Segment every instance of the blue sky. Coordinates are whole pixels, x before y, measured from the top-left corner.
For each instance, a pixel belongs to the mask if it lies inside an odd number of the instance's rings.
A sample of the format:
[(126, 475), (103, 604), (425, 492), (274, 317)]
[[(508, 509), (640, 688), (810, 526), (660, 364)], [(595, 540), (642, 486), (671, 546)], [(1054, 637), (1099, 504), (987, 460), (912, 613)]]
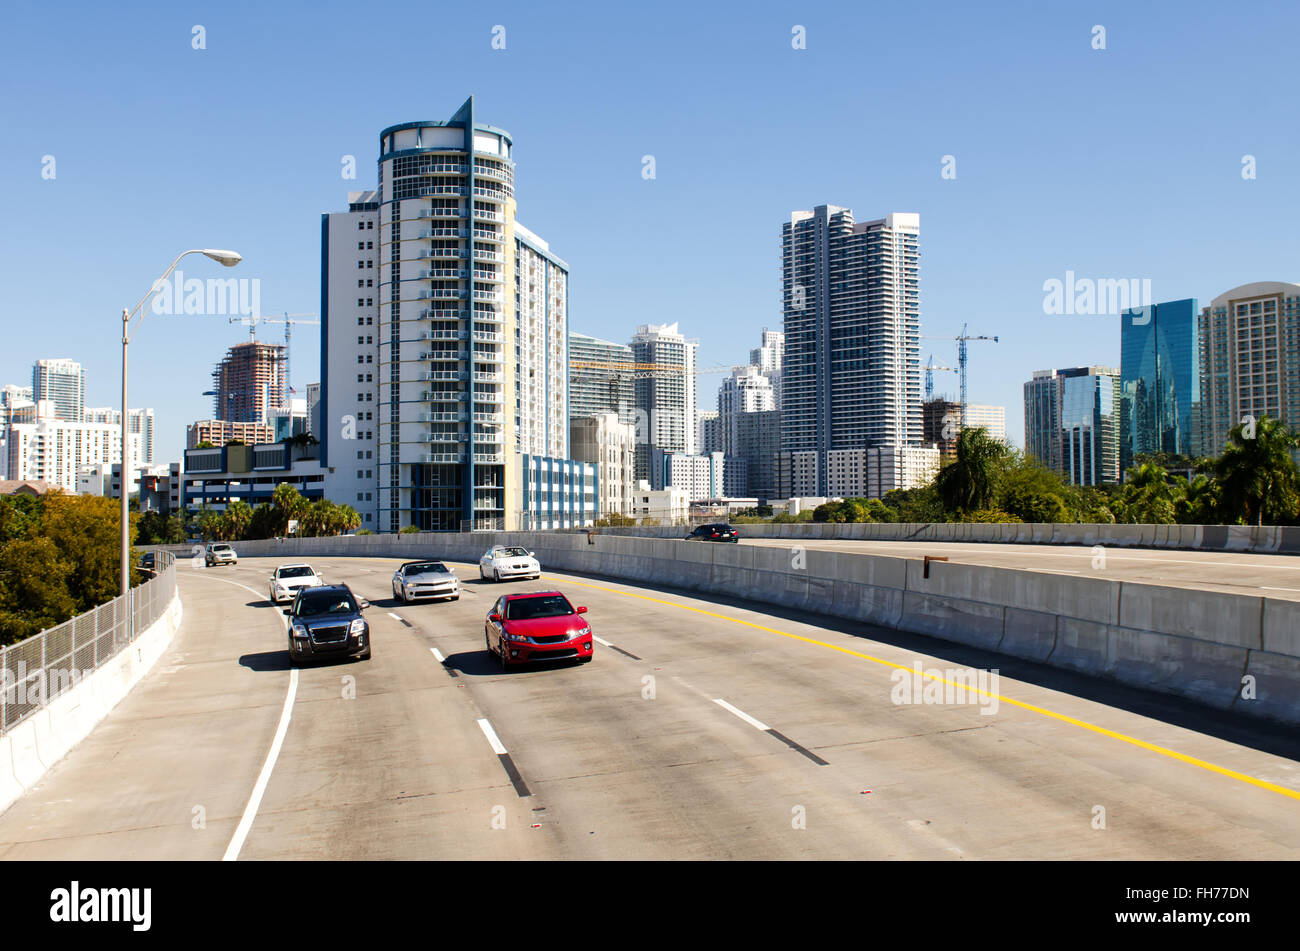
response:
[[(853, 208), (859, 220), (905, 210), (922, 215), (922, 332), (999, 334), (1000, 344), (971, 344), (970, 399), (1005, 404), (1013, 441), (1022, 441), (1022, 384), (1036, 368), (1119, 361), (1118, 317), (1046, 317), (1043, 282), (1066, 276), (1150, 279), (1155, 299), (1209, 298), (1248, 280), (1297, 280), (1296, 184), (1300, 161), (1294, 118), (1296, 7), (1269, 3), (936, 3), (538, 4), (233, 4), (8, 4), (0, 48), (0, 172), (10, 188), (0, 243), (1, 382), (28, 383), (33, 359), (70, 356), (88, 366), (90, 405), (117, 404), (120, 308), (134, 304), (177, 252), (196, 245), (236, 248), (246, 259), (235, 272), (189, 257), (186, 276), (259, 278), (264, 311), (319, 311), (319, 214), (344, 208), (347, 190), (373, 186), (379, 129), (402, 121), (446, 118), (472, 93), (483, 120), (511, 131), (516, 144), (518, 217), (570, 263), (572, 329), (625, 340), (639, 323), (674, 321), (700, 341), (703, 364), (744, 362), (762, 327), (780, 328), (780, 227), (791, 211), (829, 202)], [(178, 459), (187, 422), (210, 415), (209, 374), (216, 359), (248, 333), (217, 318), (149, 317), (132, 346), (132, 403), (158, 410), (159, 460)], [(319, 377), (315, 328), (300, 328), (294, 340), (294, 381), (299, 390)], [(953, 363), (955, 344), (931, 340), (936, 362)], [(357, 156), (357, 180), (341, 179), (342, 156)], [(807, 49), (791, 49), (792, 26), (806, 27)], [(206, 28), (206, 50), (191, 49), (193, 25)], [(1257, 178), (1242, 179), (1242, 156), (1255, 155)], [(956, 179), (940, 177), (943, 155), (956, 157)], [(1092, 49), (1093, 25), (1106, 27), (1106, 50)], [(655, 155), (656, 179), (641, 178), (644, 154)], [(492, 49), (492, 28), (506, 27), (506, 49)], [(41, 178), (44, 155), (55, 156), (55, 179)], [(956, 391), (953, 375), (939, 374), (937, 388)]]

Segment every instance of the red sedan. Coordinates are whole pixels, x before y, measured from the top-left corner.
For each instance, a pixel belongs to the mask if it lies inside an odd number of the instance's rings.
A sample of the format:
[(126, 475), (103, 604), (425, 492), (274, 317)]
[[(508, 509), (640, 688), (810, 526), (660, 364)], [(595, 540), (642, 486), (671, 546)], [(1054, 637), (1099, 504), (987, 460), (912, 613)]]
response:
[(521, 664), (569, 659), (590, 663), (593, 656), (593, 635), (590, 627), (581, 616), (587, 612), (586, 606), (575, 607), (558, 590), (503, 595), (493, 604), (485, 624), (485, 644), (490, 654), (495, 653), (504, 671)]

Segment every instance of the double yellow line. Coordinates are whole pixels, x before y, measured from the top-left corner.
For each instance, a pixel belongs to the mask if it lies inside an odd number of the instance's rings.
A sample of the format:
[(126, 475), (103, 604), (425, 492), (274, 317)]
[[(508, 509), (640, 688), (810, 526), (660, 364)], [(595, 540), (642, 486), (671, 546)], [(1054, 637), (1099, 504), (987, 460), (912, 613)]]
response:
[[(1295, 800), (1300, 801), (1300, 791), (1262, 780), (1158, 745), (1069, 716), (999, 694), (997, 700), (1158, 754)], [(664, 599), (578, 581), (566, 577), (563, 583), (576, 585), (665, 605), (825, 648), (891, 668), (913, 673), (912, 668), (845, 647), (769, 627), (741, 619)], [(934, 680), (992, 698), (993, 694), (966, 684), (953, 682), (927, 673), (926, 679)]]

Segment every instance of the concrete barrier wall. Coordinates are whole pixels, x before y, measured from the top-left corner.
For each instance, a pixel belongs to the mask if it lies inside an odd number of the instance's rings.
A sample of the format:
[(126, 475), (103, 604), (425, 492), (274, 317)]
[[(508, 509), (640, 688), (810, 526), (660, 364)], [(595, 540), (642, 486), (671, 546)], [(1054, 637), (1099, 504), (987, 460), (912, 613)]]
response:
[[(932, 636), (1203, 702), (1220, 709), (1300, 724), (1300, 602), (951, 562), (931, 562), (928, 578), (920, 559), (810, 549), (700, 543), (620, 534), (517, 533), (429, 534), (248, 541), (235, 545), (240, 555), (281, 555), (287, 559), (320, 556), (438, 557), (474, 563), (493, 544), (520, 545), (535, 551), (544, 567), (757, 601)], [(958, 525), (973, 536), (1004, 540), (1033, 526)], [(1159, 537), (1152, 526), (1103, 526), (1123, 543)], [(1248, 528), (1238, 535), (1258, 542), (1259, 531)], [(1182, 537), (1185, 526), (1164, 536)], [(827, 526), (787, 526), (822, 531)]]
[[(1300, 553), (1300, 526), (1235, 526), (1030, 523), (767, 523), (737, 525), (745, 537), (759, 538), (953, 542), (1070, 545), (1220, 550), (1263, 553)], [(640, 537), (682, 538), (689, 530), (681, 526), (640, 526), (598, 529), (599, 533)]]
[(0, 812), (4, 811), (26, 790), (38, 782), (51, 767), (88, 734), (131, 689), (152, 666), (170, 643), (181, 621), (182, 604), (178, 593), (166, 613), (131, 644), (106, 663), (0, 738)]

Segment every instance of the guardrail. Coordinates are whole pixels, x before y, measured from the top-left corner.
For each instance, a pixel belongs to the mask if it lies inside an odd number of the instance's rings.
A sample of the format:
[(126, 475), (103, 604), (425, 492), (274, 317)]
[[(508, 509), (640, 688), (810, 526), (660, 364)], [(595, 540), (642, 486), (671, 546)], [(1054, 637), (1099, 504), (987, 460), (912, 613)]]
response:
[(17, 643), (0, 649), (0, 735), (4, 734), (69, 690), (120, 653), (161, 617), (171, 605), (176, 592), (175, 555), (165, 551), (156, 552), (158, 569), (155, 577), (131, 589), (129, 593)]

